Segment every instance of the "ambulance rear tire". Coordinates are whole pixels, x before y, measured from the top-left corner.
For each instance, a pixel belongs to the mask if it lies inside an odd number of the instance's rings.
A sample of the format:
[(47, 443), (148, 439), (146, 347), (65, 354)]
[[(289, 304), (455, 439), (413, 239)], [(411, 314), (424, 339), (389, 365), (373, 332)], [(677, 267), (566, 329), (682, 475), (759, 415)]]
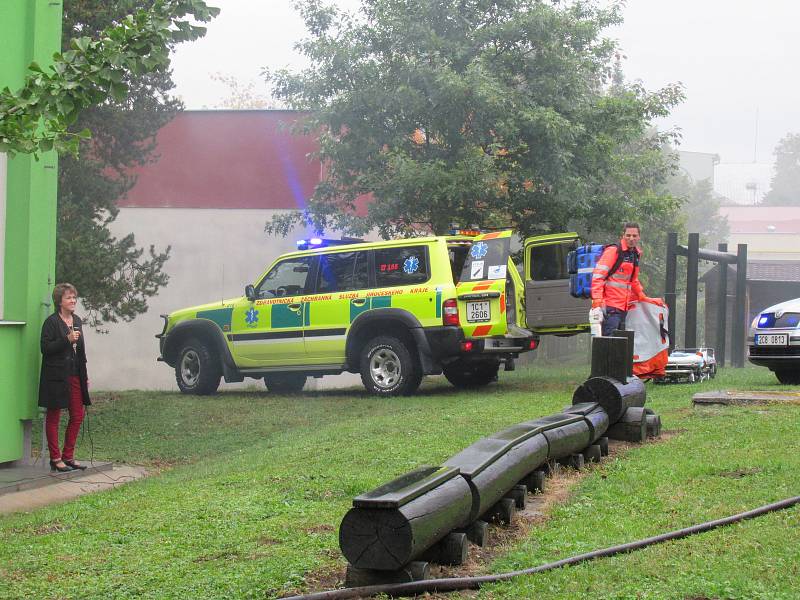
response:
[(443, 372), (447, 380), (453, 385), (458, 388), (475, 388), (484, 387), (496, 380), (499, 368), (499, 363), (467, 363), (457, 362), (443, 367)]
[(221, 365), (212, 349), (204, 342), (196, 338), (190, 338), (183, 343), (178, 355), (178, 360), (175, 367), (176, 381), (181, 392), (185, 394), (202, 395), (215, 394), (219, 386), (222, 373)]
[(300, 392), (306, 384), (307, 377), (304, 373), (276, 373), (264, 376), (264, 379), (268, 391), (275, 393), (293, 393)]
[(380, 396), (390, 396), (409, 395), (414, 393), (420, 385), (422, 378), (422, 371), (407, 342), (392, 336), (377, 336), (367, 341), (360, 354), (359, 363), (362, 382), (368, 392)]
[(778, 379), (779, 383), (786, 385), (796, 385), (800, 384), (800, 371), (792, 369), (782, 369), (774, 371), (777, 379)]

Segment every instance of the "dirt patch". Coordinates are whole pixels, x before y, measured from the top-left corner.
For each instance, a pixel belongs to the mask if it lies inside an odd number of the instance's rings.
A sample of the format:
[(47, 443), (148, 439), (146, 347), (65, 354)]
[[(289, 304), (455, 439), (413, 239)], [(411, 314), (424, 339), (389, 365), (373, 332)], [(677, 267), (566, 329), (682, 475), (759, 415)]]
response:
[(57, 522), (55, 522), (40, 526), (33, 530), (32, 534), (38, 536), (43, 535), (47, 535), (57, 533), (61, 533), (69, 529), (69, 527)]
[(257, 541), (258, 545), (269, 546), (281, 544), (280, 540), (275, 539), (267, 536), (260, 536)]
[(748, 476), (754, 475), (762, 472), (762, 468), (749, 468), (745, 469), (740, 469), (732, 471), (727, 471), (718, 473), (719, 476), (724, 477), (738, 479)]
[(320, 525), (314, 526), (306, 528), (303, 531), (308, 534), (329, 533), (335, 531), (335, 527), (329, 524), (322, 524)]
[(240, 553), (235, 550), (225, 550), (198, 557), (193, 560), (193, 562), (198, 563), (220, 560), (232, 560), (240, 558)]

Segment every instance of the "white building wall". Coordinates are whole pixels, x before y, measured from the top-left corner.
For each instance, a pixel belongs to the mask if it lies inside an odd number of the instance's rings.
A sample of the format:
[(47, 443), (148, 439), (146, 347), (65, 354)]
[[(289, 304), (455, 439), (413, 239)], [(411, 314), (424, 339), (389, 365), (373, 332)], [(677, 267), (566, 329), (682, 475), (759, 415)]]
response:
[[(138, 246), (148, 247), (151, 243), (160, 251), (168, 245), (172, 247), (165, 269), (170, 278), (169, 284), (148, 302), (149, 310), (130, 322), (104, 325), (107, 335), (86, 330), (89, 376), (92, 390), (148, 389), (153, 390), (177, 390), (173, 370), (164, 363), (158, 361), (158, 341), (154, 336), (162, 331), (163, 321), (159, 315), (190, 306), (243, 295), (245, 285), (254, 281), (278, 255), (296, 249), (296, 240), (303, 237), (304, 231), (284, 238), (268, 237), (264, 230), (265, 223), (279, 210), (226, 209), (121, 208), (111, 232), (118, 237), (133, 232)], [(321, 380), (310, 379), (306, 389), (360, 385), (360, 378), (350, 373), (337, 376), (327, 376)], [(222, 384), (220, 389), (234, 389), (261, 383), (247, 378), (243, 384)]]

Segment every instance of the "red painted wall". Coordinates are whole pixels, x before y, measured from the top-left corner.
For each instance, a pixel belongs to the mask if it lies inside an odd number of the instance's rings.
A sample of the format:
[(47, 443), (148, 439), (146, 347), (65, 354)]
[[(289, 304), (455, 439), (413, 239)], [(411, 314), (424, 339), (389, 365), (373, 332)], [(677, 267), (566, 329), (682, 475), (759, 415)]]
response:
[(293, 111), (188, 111), (180, 113), (157, 134), (156, 162), (134, 170), (139, 180), (118, 205), (122, 207), (223, 208), (283, 209), (302, 208), (306, 198), (310, 197), (321, 176), (320, 162), (308, 156), (319, 148), (314, 137), (293, 135), (288, 127), (304, 114)]

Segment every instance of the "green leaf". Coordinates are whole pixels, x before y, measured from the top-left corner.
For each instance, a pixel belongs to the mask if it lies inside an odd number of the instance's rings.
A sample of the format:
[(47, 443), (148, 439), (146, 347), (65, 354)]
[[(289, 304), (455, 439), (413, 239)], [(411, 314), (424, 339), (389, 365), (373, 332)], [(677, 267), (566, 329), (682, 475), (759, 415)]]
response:
[(114, 82), (112, 82), (109, 87), (109, 91), (113, 99), (118, 102), (123, 102), (127, 98), (128, 90), (127, 86), (125, 84)]

